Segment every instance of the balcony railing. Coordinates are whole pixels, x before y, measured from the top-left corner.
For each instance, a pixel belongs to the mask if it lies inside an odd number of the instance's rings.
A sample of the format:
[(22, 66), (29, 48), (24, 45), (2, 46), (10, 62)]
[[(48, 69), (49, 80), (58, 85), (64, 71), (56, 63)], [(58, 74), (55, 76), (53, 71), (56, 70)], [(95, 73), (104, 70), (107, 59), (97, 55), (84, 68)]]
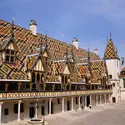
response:
[(49, 98), (47, 97), (51, 98), (58, 97), (73, 96), (85, 95), (96, 94), (102, 94), (106, 93), (104, 94), (112, 93), (112, 90), (108, 89), (110, 90), (87, 90), (83, 91), (85, 90), (79, 91), (52, 91), (48, 92), (48, 91), (43, 92), (37, 91), (32, 92), (30, 91), (24, 91), (12, 92), (8, 92), (0, 93), (0, 100), (11, 100), (15, 99), (13, 100), (18, 99), (16, 100), (21, 99), (25, 99), (40, 98)]

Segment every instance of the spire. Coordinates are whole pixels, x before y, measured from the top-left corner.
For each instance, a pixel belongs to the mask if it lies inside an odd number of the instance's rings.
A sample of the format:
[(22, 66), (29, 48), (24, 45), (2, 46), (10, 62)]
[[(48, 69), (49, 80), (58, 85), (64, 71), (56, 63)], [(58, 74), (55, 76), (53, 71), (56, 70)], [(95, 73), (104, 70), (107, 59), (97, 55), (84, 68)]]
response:
[(90, 64), (90, 49), (88, 47), (88, 64)]
[(104, 54), (104, 59), (119, 59), (117, 52), (117, 51), (112, 40), (111, 33), (110, 34), (110, 38), (107, 44), (106, 50)]
[(12, 34), (9, 36), (14, 37), (14, 22), (15, 18), (13, 18), (11, 26), (10, 34)]
[(66, 60), (67, 62), (68, 60), (68, 49), (66, 47), (66, 54), (65, 52)]
[(47, 32), (45, 36), (46, 48), (48, 48), (48, 39)]
[(110, 41), (112, 39), (112, 35), (110, 31)]
[(40, 53), (42, 53), (42, 43), (40, 43)]

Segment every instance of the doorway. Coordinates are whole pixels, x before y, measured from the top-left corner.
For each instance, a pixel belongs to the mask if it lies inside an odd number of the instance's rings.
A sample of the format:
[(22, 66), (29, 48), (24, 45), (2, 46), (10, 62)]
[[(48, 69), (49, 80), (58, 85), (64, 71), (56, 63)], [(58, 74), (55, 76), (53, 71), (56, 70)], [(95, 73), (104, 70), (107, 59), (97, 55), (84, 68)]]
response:
[(67, 101), (67, 111), (71, 110), (70, 109), (70, 101)]
[(29, 114), (30, 118), (34, 118), (35, 112), (35, 108), (34, 107), (30, 107), (30, 109)]
[(116, 103), (116, 98), (114, 97), (112, 97), (112, 102), (115, 103)]
[(87, 107), (89, 107), (90, 103), (90, 96), (87, 96)]
[(45, 114), (45, 107), (43, 106), (41, 106), (41, 113), (43, 117)]

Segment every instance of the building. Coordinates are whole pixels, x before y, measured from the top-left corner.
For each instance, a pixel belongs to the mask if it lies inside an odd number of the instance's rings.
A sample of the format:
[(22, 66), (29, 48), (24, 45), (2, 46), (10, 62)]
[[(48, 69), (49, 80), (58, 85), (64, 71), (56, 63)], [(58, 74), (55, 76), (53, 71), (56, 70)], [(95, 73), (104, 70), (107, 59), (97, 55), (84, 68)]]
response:
[[(79, 48), (78, 43), (79, 43), (77, 38), (73, 38), (72, 45), (50, 38), (46, 35), (38, 34), (36, 21), (31, 20), (30, 26), (30, 30), (14, 25), (14, 22), (10, 23), (0, 20), (0, 93), (0, 123), (5, 123), (14, 120), (18, 121), (35, 117), (36, 118), (61, 112), (72, 110), (79, 110), (84, 109), (90, 105), (98, 105), (104, 103), (111, 102), (118, 102), (119, 96), (119, 92), (115, 91), (120, 89), (118, 89), (119, 80), (118, 76), (119, 70), (119, 59), (111, 38), (109, 41), (104, 55), (104, 59), (100, 59), (100, 58), (97, 54), (97, 49), (93, 52)], [(112, 84), (113, 86), (113, 92), (112, 89)]]

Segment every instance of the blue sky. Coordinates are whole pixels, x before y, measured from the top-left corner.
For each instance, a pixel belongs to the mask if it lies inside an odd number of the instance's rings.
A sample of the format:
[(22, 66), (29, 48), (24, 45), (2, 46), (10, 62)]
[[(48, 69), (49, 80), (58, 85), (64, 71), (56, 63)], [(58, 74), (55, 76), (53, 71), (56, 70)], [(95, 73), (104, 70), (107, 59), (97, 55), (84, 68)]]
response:
[(118, 48), (119, 56), (125, 56), (124, 50), (125, 44), (124, 39), (125, 41), (125, 0), (0, 0), (0, 19), (11, 22), (13, 17), (14, 19), (15, 17), (15, 24), (24, 27), (28, 29), (29, 27), (30, 20), (32, 19), (36, 20), (37, 24), (37, 31), (40, 33), (45, 34), (47, 30), (48, 32), (48, 36), (55, 38), (68, 43), (72, 44), (72, 41), (73, 37), (77, 37), (79, 41), (79, 46), (85, 49), (89, 47), (92, 52), (95, 48), (98, 48), (98, 52), (101, 57), (103, 57), (103, 55), (107, 42), (107, 36), (108, 38), (111, 31), (112, 35), (112, 38), (115, 45)]

